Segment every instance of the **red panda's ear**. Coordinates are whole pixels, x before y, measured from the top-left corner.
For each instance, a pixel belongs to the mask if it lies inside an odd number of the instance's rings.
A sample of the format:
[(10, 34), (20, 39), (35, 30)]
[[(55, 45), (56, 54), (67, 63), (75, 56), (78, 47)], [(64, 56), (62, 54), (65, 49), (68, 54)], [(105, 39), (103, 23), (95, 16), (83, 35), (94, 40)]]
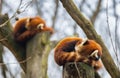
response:
[(27, 18), (26, 23), (30, 23), (32, 20), (32, 18)]
[(25, 28), (29, 29), (30, 28), (29, 25), (32, 19), (33, 18), (28, 18), (27, 17), (26, 22)]
[(84, 38), (81, 44), (81, 45), (85, 45), (88, 44), (88, 39), (86, 37), (85, 40)]

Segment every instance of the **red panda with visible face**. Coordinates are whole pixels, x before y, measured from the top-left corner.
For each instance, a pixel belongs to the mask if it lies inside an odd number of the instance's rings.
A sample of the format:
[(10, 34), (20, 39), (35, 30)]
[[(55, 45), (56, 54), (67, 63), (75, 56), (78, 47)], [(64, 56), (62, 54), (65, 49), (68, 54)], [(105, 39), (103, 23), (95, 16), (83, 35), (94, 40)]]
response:
[(88, 64), (92, 66), (97, 70), (102, 67), (102, 61), (101, 63), (100, 58), (102, 54), (102, 49), (100, 45), (93, 40), (86, 39), (82, 39), (77, 37), (68, 37), (64, 39), (59, 42), (55, 49), (55, 52), (54, 57), (57, 64), (61, 66), (61, 65), (65, 65), (65, 63), (70, 62), (83, 62)]
[(24, 44), (34, 36), (38, 33), (41, 32), (45, 31), (49, 31), (49, 32), (53, 33), (53, 29), (49, 27), (46, 26), (45, 21), (41, 18), (37, 16), (35, 17), (30, 17), (29, 19), (29, 17), (18, 19), (18, 21), (16, 23), (13, 31), (14, 35), (14, 39), (21, 44)]

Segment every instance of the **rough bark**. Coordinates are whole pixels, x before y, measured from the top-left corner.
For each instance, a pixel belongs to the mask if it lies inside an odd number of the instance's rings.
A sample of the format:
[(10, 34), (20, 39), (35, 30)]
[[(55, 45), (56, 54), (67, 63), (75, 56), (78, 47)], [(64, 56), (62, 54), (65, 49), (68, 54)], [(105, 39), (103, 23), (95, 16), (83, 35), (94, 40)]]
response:
[[(11, 27), (10, 22), (4, 23), (9, 20), (8, 16), (6, 15), (0, 15), (0, 25), (4, 25), (1, 27), (0, 28), (0, 43), (1, 43), (9, 49), (14, 55), (18, 61), (19, 62), (25, 60), (25, 49), (14, 41), (12, 30), (12, 25)], [(20, 64), (24, 71), (25, 71), (25, 63), (22, 63)]]
[(94, 69), (90, 66), (86, 65), (88, 64), (80, 63), (76, 63), (76, 64), (72, 62), (73, 63), (66, 63), (63, 70), (63, 78), (95, 78)]
[[(1, 65), (2, 73), (3, 77), (6, 78), (7, 78), (6, 75), (6, 69), (7, 71), (6, 65)], [(3, 47), (0, 42), (0, 63), (3, 63), (3, 58), (2, 57), (3, 51)]]
[(47, 31), (46, 33), (41, 33), (37, 35), (32, 39), (28, 42), (27, 47), (27, 58), (31, 57), (31, 59), (27, 61), (27, 78), (47, 78), (47, 63), (48, 55), (51, 49), (50, 44), (49, 46), (50, 41), (49, 40), (50, 35)]
[[(92, 39), (96, 41), (97, 42), (102, 46), (103, 52), (102, 60), (105, 67), (111, 76), (113, 78), (120, 78), (120, 74), (119, 76), (120, 71), (119, 70), (115, 64), (109, 52), (101, 38), (97, 33), (94, 28), (91, 22), (87, 20), (76, 6), (73, 1), (74, 0), (60, 0), (62, 3), (64, 7), (71, 16), (76, 22), (83, 30), (89, 39)], [(107, 55), (107, 59), (106, 57)]]
[(0, 15), (2, 10), (2, 5), (3, 1), (1, 0), (0, 1)]

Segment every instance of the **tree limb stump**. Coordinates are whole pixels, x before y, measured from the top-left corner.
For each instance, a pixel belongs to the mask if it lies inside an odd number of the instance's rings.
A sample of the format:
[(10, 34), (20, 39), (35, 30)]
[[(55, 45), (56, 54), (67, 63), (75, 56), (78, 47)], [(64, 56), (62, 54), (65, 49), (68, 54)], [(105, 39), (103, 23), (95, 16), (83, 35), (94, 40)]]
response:
[(64, 67), (63, 68), (63, 78), (95, 78), (94, 70), (95, 69), (86, 64), (80, 62), (78, 63), (70, 62), (72, 63), (66, 63)]
[(29, 58), (31, 59), (27, 61), (27, 71), (26, 78), (47, 78), (47, 67), (48, 63), (47, 65), (47, 60), (49, 53), (51, 49), (50, 45), (49, 47), (50, 42), (49, 37), (50, 39), (50, 33), (48, 32), (42, 32), (44, 33), (40, 33), (38, 34), (27, 43), (27, 58)]

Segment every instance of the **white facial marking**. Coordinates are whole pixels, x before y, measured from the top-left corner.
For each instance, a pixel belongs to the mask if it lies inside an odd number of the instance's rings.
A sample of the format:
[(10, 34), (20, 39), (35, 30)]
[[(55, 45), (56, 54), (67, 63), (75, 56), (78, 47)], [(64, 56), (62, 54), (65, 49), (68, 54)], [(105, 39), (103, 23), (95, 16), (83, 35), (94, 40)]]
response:
[(97, 59), (98, 57), (98, 50), (96, 50), (92, 52), (90, 56), (93, 57), (94, 55)]
[(43, 23), (39, 23), (41, 24), (38, 24), (37, 29), (43, 29), (44, 28), (44, 24)]

